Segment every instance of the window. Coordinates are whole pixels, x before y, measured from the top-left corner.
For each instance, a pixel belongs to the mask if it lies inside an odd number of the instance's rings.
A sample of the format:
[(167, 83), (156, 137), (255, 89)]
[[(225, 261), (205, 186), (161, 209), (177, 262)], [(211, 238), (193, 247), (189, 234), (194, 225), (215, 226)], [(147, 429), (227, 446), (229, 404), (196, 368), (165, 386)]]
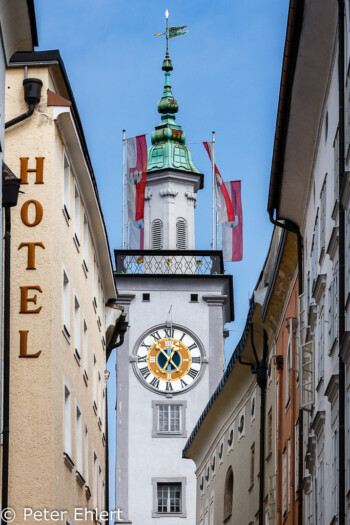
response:
[(97, 509), (97, 504), (98, 498), (97, 500), (98, 494), (98, 464), (96, 451), (94, 449), (93, 472), (93, 507)]
[(321, 200), (320, 207), (320, 257), (321, 257), (325, 250), (326, 230), (326, 202), (327, 174), (326, 174), (322, 188), (320, 196), (320, 202)]
[(311, 253), (311, 277), (312, 287), (317, 277), (318, 269), (318, 232), (319, 228), (318, 223), (318, 214), (316, 217), (314, 229), (313, 239)]
[(88, 379), (88, 349), (89, 351), (88, 342), (88, 330), (86, 321), (85, 319), (83, 324), (84, 328), (84, 335), (83, 333), (84, 339), (84, 374), (86, 379)]
[(339, 131), (337, 128), (337, 130), (333, 145), (334, 151), (334, 205), (335, 205), (338, 199), (339, 174)]
[(98, 472), (98, 476), (99, 476), (98, 480), (99, 492), (99, 496), (98, 500), (99, 504), (99, 510), (101, 513), (102, 507), (102, 497), (103, 493), (102, 486), (103, 483), (102, 478), (102, 472), (101, 465), (99, 465)]
[(285, 372), (286, 373), (285, 384), (285, 404), (286, 408), (289, 405), (290, 401), (290, 375), (292, 367), (291, 364), (292, 355), (292, 351), (291, 336), (288, 343), (287, 354)]
[(80, 363), (81, 357), (81, 323), (80, 304), (78, 299), (76, 295), (75, 298), (75, 335), (74, 333), (75, 341), (75, 353), (78, 363)]
[(253, 445), (251, 446), (251, 450), (250, 469), (250, 488), (254, 483), (254, 475), (255, 457), (255, 443), (253, 443)]
[(336, 428), (332, 436), (332, 472), (331, 485), (332, 507), (332, 516), (336, 516), (338, 509), (338, 502), (337, 485), (338, 481), (337, 470), (338, 443), (338, 432)]
[(153, 428), (152, 437), (186, 437), (186, 431), (185, 424), (186, 426), (185, 415), (187, 403), (186, 401), (179, 402), (165, 401), (152, 401), (153, 415)]
[(68, 159), (65, 153), (64, 156), (64, 209), (65, 215), (68, 221), (70, 220), (70, 167)]
[(163, 224), (161, 220), (159, 219), (155, 219), (152, 223), (152, 249), (155, 250), (161, 250), (163, 247)]
[(97, 308), (97, 304), (98, 288), (98, 269), (96, 257), (96, 253), (94, 256), (94, 303), (95, 309)]
[(225, 480), (224, 497), (224, 520), (228, 519), (232, 514), (233, 494), (233, 474), (232, 467), (229, 467), (228, 471), (227, 471)]
[(229, 449), (232, 448), (233, 442), (233, 440), (234, 432), (232, 427), (229, 432), (228, 440), (226, 441), (228, 441), (228, 445)]
[(271, 452), (272, 454), (272, 433), (273, 435), (272, 428), (273, 424), (272, 415), (272, 407), (271, 407), (268, 413), (268, 419), (267, 438), (267, 454), (269, 457)]
[(187, 248), (187, 224), (186, 220), (182, 218), (178, 218), (176, 222), (176, 248), (179, 250), (186, 250)]
[(324, 309), (322, 305), (321, 310), (319, 315), (318, 326), (318, 381), (319, 381), (323, 378), (324, 370), (324, 324), (325, 326), (324, 319)]
[(98, 414), (100, 418), (101, 416), (101, 404), (102, 400), (101, 397), (101, 393), (102, 385), (100, 372), (98, 372), (98, 393), (97, 391), (98, 401), (97, 405), (98, 407)]
[(282, 516), (285, 517), (287, 512), (287, 493), (288, 489), (287, 484), (287, 447), (285, 446), (282, 453)]
[(78, 189), (76, 185), (75, 186), (75, 193), (74, 191), (75, 199), (74, 205), (75, 217), (74, 227), (75, 235), (75, 239), (77, 243), (78, 247), (80, 247), (80, 194)]
[(221, 464), (223, 461), (223, 443), (221, 443), (219, 449), (218, 456)]
[(76, 404), (76, 454), (77, 470), (82, 476), (83, 472), (83, 430), (82, 415), (80, 407)]
[(190, 302), (198, 302), (198, 294), (190, 294)]
[(324, 525), (324, 467), (323, 460), (321, 460), (321, 461), (318, 468), (318, 493), (317, 498), (318, 520), (319, 518), (318, 524), (320, 525)]
[(85, 270), (88, 271), (88, 256), (89, 236), (89, 229), (87, 217), (84, 211), (84, 216), (83, 235), (84, 233), (83, 242), (83, 262)]
[(186, 511), (185, 490), (186, 478), (152, 478), (153, 492), (153, 508), (152, 517), (160, 517), (176, 515), (178, 517), (186, 517)]
[(291, 441), (289, 437), (287, 444), (287, 497), (288, 513), (290, 510), (290, 501), (291, 473)]
[(71, 402), (71, 392), (69, 387), (66, 383), (64, 386), (64, 450), (67, 455), (72, 459), (72, 425)]
[(239, 440), (244, 434), (244, 414), (241, 414), (239, 418), (239, 426), (238, 426)]
[(89, 486), (89, 446), (88, 431), (88, 427), (86, 424), (85, 429), (84, 443), (85, 461), (85, 476), (86, 486)]
[(163, 483), (159, 483), (157, 487), (158, 507), (158, 513), (179, 513), (181, 510), (181, 484), (177, 483), (169, 483), (171, 484)]
[(338, 268), (336, 268), (334, 272), (333, 279), (328, 290), (328, 314), (329, 312), (328, 321), (328, 335), (329, 337), (328, 350), (329, 354), (332, 351), (335, 339), (337, 338), (338, 314)]
[(97, 414), (97, 402), (98, 398), (97, 393), (97, 362), (95, 354), (94, 353), (93, 360), (93, 387), (94, 405), (95, 411)]
[(158, 405), (158, 432), (181, 432), (181, 419), (180, 415), (181, 407), (180, 405)]
[(145, 302), (149, 302), (150, 300), (150, 294), (148, 293), (143, 293), (142, 296), (142, 301)]
[(63, 330), (66, 336), (70, 339), (70, 282), (67, 273), (63, 269)]

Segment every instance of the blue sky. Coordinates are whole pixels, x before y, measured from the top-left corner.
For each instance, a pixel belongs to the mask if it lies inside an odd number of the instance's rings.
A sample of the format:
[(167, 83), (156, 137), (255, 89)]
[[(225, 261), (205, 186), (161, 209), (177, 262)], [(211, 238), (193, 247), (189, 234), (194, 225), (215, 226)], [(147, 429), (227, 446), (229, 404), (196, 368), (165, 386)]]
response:
[[(234, 275), (235, 322), (228, 326), (231, 331), (225, 347), (226, 361), (233, 352), (245, 323), (249, 298), (254, 288), (265, 259), (272, 231), (266, 208), (288, 6), (288, 0), (252, 0), (248, 1), (226, 0), (151, 0), (35, 0), (40, 50), (59, 49), (63, 58), (79, 110), (98, 185), (112, 251), (121, 247), (121, 203), (122, 129), (127, 129), (127, 137), (151, 132), (158, 123), (157, 102), (162, 94), (164, 77), (161, 68), (165, 47), (164, 37), (154, 37), (153, 33), (165, 31), (165, 8), (169, 9), (169, 25), (189, 24), (189, 34), (170, 41), (170, 54), (174, 68), (171, 77), (173, 93), (179, 104), (178, 122), (185, 131), (195, 165), (205, 176), (205, 188), (199, 193), (196, 214), (196, 249), (209, 249), (211, 238), (211, 167), (205, 150), (200, 142), (211, 139), (212, 129), (216, 132), (215, 159), (224, 180), (242, 180), (244, 255), (242, 262), (226, 264), (226, 271)], [(115, 390), (115, 355), (108, 364), (112, 374), (108, 382), (110, 415), (109, 422), (111, 437), (115, 432)], [(114, 509), (114, 447), (111, 438), (111, 509)]]

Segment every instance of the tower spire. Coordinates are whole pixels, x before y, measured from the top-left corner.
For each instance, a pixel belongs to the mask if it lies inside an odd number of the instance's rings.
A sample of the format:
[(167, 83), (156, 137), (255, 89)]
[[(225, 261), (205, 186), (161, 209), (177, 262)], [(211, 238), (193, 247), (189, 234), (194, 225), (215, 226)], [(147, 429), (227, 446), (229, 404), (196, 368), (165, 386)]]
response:
[(169, 50), (167, 49), (162, 65), (162, 69), (165, 73), (165, 78), (163, 94), (157, 105), (158, 111), (161, 115), (161, 123), (157, 125), (151, 135), (152, 146), (148, 150), (148, 172), (168, 168), (199, 173), (193, 163), (191, 153), (189, 149), (186, 145), (186, 136), (180, 125), (175, 122), (175, 115), (179, 109), (177, 100), (173, 96), (170, 78), (170, 72), (173, 71), (173, 65), (169, 54)]

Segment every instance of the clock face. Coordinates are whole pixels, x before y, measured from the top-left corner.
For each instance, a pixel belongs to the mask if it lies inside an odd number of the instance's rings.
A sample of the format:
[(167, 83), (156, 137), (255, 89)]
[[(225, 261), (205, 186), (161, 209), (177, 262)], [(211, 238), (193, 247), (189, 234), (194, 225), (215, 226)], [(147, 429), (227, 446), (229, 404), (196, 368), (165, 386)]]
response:
[(199, 377), (202, 365), (201, 352), (198, 344), (190, 334), (184, 330), (179, 328), (168, 328), (164, 327), (153, 331), (146, 335), (139, 345), (137, 351), (137, 355), (136, 370), (141, 380), (150, 388), (160, 393), (179, 393), (193, 386)]

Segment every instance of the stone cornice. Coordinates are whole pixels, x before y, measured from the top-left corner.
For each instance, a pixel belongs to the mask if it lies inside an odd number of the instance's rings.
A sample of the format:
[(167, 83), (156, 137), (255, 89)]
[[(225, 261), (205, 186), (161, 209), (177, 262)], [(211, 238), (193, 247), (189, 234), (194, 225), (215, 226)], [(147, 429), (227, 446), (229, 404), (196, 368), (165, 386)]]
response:
[(135, 297), (135, 294), (125, 294), (121, 295), (118, 295), (117, 301), (119, 305), (125, 306), (126, 305), (130, 305), (130, 304)]
[(208, 306), (223, 306), (227, 300), (228, 296), (226, 295), (205, 295), (207, 296), (202, 296), (203, 300), (207, 302)]
[(333, 407), (335, 401), (338, 393), (339, 383), (339, 374), (333, 374), (331, 377), (325, 390), (325, 394), (328, 398), (329, 402), (330, 402), (332, 407)]
[(311, 425), (311, 427), (314, 431), (317, 437), (318, 439), (324, 427), (325, 419), (325, 411), (323, 410), (321, 411), (317, 411)]
[(327, 249), (327, 254), (331, 257), (329, 258), (333, 261), (335, 255), (337, 251), (338, 246), (339, 232), (339, 227), (335, 225), (332, 230), (331, 236), (329, 241)]
[(326, 285), (327, 274), (318, 274), (318, 275), (313, 287), (312, 296), (315, 300), (318, 305), (320, 302), (325, 289)]

